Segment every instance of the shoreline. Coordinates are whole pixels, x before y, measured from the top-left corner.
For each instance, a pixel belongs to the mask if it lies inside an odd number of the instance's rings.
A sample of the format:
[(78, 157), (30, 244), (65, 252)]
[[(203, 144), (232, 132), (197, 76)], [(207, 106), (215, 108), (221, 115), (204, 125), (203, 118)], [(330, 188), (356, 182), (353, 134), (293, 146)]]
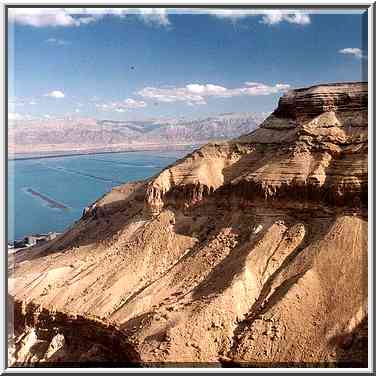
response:
[[(158, 145), (158, 147), (152, 148), (128, 149), (110, 151), (112, 150), (89, 150), (81, 152), (66, 152), (44, 155), (37, 155), (30, 153), (30, 155), (26, 155), (23, 153), (18, 153), (21, 155), (14, 154), (10, 157), (8, 157), (8, 161), (21, 161), (30, 160), (47, 159), (94, 155), (115, 154), (143, 152), (149, 152), (153, 153), (160, 152), (184, 152), (189, 153), (196, 148), (200, 147), (201, 143), (193, 143), (191, 144), (174, 144), (169, 149), (168, 145)], [(70, 209), (65, 204), (61, 203), (46, 195), (30, 187), (26, 187), (25, 191), (30, 195), (41, 200), (51, 208), (56, 209), (65, 210)], [(8, 249), (9, 251), (9, 243), (21, 241), (29, 236), (36, 236), (32, 233), (28, 233), (18, 238), (8, 238), (7, 236)], [(61, 233), (61, 229), (56, 229), (51, 232)], [(28, 248), (26, 247), (22, 247), (21, 249)]]
[[(129, 149), (109, 151), (104, 150), (100, 151), (94, 151), (88, 150), (86, 151), (68, 153), (70, 152), (62, 152), (62, 154), (55, 154), (37, 155), (30, 153), (32, 155), (28, 156), (26, 154), (28, 153), (18, 153), (19, 155), (23, 155), (18, 157), (16, 152), (10, 156), (8, 152), (8, 161), (24, 160), (41, 159), (68, 157), (80, 156), (91, 155), (116, 154), (123, 153), (146, 152), (161, 151), (178, 151), (191, 150), (204, 144), (205, 143), (184, 144), (166, 145), (159, 145), (155, 147), (149, 148)], [(175, 146), (175, 148), (171, 148), (171, 146)]]

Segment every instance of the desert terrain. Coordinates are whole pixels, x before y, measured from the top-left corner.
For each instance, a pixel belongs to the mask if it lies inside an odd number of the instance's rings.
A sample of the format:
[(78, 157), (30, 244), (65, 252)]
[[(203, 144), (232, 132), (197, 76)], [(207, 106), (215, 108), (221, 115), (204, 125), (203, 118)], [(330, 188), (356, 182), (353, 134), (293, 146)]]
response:
[(367, 244), (368, 134), (367, 109), (368, 91), (366, 83), (337, 83), (292, 90), (282, 96), (275, 111), (253, 131), (227, 141), (207, 143), (150, 179), (121, 185), (85, 209), (81, 219), (62, 235), (42, 246), (21, 251), (9, 257), (9, 317), (15, 318), (9, 325), (10, 334), (9, 365), (15, 367), (64, 365), (79, 366), (144, 366), (283, 367), (365, 367), (367, 363)]

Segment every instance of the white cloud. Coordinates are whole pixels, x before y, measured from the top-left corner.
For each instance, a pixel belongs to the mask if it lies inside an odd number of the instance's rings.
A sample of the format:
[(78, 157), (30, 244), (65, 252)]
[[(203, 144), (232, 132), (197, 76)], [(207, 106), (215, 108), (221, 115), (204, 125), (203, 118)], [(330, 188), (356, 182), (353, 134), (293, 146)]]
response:
[(54, 90), (44, 96), (46, 96), (59, 99), (65, 97), (65, 95), (62, 91), (58, 90)]
[(30, 120), (36, 119), (31, 115), (27, 114), (22, 114), (15, 112), (8, 112), (8, 121), (12, 122), (13, 121)]
[(63, 9), (61, 8), (14, 8), (9, 10), (9, 19), (19, 24), (31, 26), (36, 27), (41, 27), (54, 26), (52, 27), (63, 26), (65, 27), (70, 26), (79, 26), (81, 22), (79, 18), (75, 18)]
[(167, 26), (171, 23), (168, 18), (168, 10), (164, 8), (66, 8), (65, 10), (72, 15), (78, 15), (82, 16), (84, 14), (91, 18), (91, 17), (97, 20), (105, 16), (114, 16), (123, 18), (131, 14), (139, 16), (137, 17), (148, 24), (151, 24), (163, 26)]
[(48, 38), (46, 41), (46, 43), (53, 45), (62, 46), (71, 44), (71, 42), (61, 39), (52, 38)]
[(119, 103), (119, 107), (126, 108), (139, 108), (146, 107), (146, 103), (142, 101), (138, 101), (131, 98), (129, 98), (124, 101)]
[[(21, 24), (36, 27), (43, 27), (54, 26), (69, 27), (85, 25), (97, 21), (106, 16), (113, 16), (123, 18), (130, 14), (137, 15), (139, 19), (150, 25), (166, 26), (170, 25), (169, 13), (179, 11), (174, 9), (156, 8), (15, 8), (9, 10), (9, 18), (15, 22)], [(236, 9), (187, 9), (194, 14), (209, 14), (219, 18), (230, 20), (234, 22), (242, 18), (252, 16), (257, 16), (261, 17), (261, 22), (270, 25), (274, 25), (283, 22), (302, 25), (306, 25), (310, 23), (310, 17), (307, 13), (297, 10), (258, 10)]]
[(344, 54), (351, 55), (359, 59), (367, 57), (363, 54), (363, 53), (362, 49), (358, 48), (345, 48), (338, 51), (339, 53)]
[(261, 16), (261, 23), (272, 25), (278, 24), (282, 22), (292, 23), (293, 24), (306, 25), (310, 23), (310, 16), (306, 13), (301, 11), (295, 10), (264, 10), (230, 9), (217, 9), (213, 10), (207, 10), (208, 13), (214, 16), (219, 18), (228, 19), (234, 22), (239, 19), (251, 16)]
[(290, 89), (290, 85), (288, 84), (283, 84), (277, 83), (276, 85), (272, 86), (267, 85), (262, 83), (252, 82), (246, 82), (247, 88), (239, 89), (238, 90), (243, 93), (247, 95), (265, 95), (276, 94), (280, 92), (284, 92)]
[(9, 10), (9, 19), (19, 24), (37, 27), (69, 27), (85, 25), (95, 22), (106, 16), (114, 16), (123, 18), (130, 14), (136, 14), (143, 21), (148, 24), (154, 24), (164, 26), (170, 25), (167, 10), (162, 8), (101, 8), (15, 8)]
[(176, 87), (168, 88), (164, 88), (146, 87), (136, 93), (144, 98), (152, 99), (156, 101), (161, 102), (170, 103), (180, 101), (184, 101), (194, 103), (192, 102), (197, 102), (206, 103), (202, 95), (199, 95), (193, 91), (188, 89), (187, 85), (186, 87), (180, 88), (174, 88)]
[(168, 17), (167, 10), (162, 8), (140, 8), (140, 16), (142, 20), (146, 23), (154, 24), (162, 26), (166, 26), (170, 25), (170, 22)]
[(168, 103), (177, 102), (185, 102), (189, 105), (200, 104), (205, 104), (208, 97), (225, 98), (240, 96), (254, 96), (276, 94), (282, 92), (284, 92), (290, 88), (290, 85), (279, 83), (273, 86), (255, 82), (246, 82), (244, 87), (236, 88), (227, 88), (222, 86), (211, 84), (189, 84), (184, 87), (165, 87), (161, 88), (151, 87), (146, 87), (136, 93), (142, 97), (150, 99), (160, 102)]
[[(234, 21), (238, 19), (248, 17), (246, 16), (254, 15), (254, 10), (250, 13), (244, 10), (240, 10), (222, 9), (210, 9), (202, 11), (202, 14), (208, 13), (209, 14), (216, 17), (220, 18), (229, 19)], [(201, 11), (198, 12), (201, 13)]]
[(23, 120), (24, 118), (24, 116), (18, 113), (10, 112), (8, 114), (8, 119), (9, 121), (16, 120)]
[(103, 103), (98, 103), (95, 105), (99, 110), (106, 111), (125, 112), (126, 110), (146, 107), (148, 105), (143, 101), (141, 101), (135, 100), (131, 98), (127, 98), (126, 100), (117, 102)]
[(305, 13), (297, 11), (290, 13), (286, 13), (280, 10), (272, 10), (265, 12), (262, 18), (262, 22), (269, 25), (279, 24), (277, 23), (285, 22), (293, 24), (304, 25), (310, 24), (310, 16)]
[(64, 8), (64, 9), (68, 14), (73, 15), (78, 15), (80, 16), (85, 15), (85, 17), (93, 17), (98, 19), (106, 15), (111, 15), (115, 16), (124, 17), (131, 12), (129, 8)]

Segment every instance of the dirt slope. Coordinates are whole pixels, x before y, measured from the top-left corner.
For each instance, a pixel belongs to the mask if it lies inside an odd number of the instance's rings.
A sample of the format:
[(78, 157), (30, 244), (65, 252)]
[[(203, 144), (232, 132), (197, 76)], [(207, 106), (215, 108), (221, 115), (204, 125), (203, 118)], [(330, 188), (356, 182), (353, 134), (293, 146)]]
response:
[(362, 82), (316, 86), (292, 91), (281, 98), (277, 109), (256, 131), (227, 142), (206, 145), (147, 181), (126, 184), (115, 189), (85, 210), (82, 218), (60, 237), (44, 246), (16, 254), (10, 261), (9, 298), (14, 308), (15, 336), (11, 338), (10, 363), (16, 366), (29, 366), (33, 364), (94, 364), (159, 366), (167, 365), (256, 366), (367, 366), (367, 85)]

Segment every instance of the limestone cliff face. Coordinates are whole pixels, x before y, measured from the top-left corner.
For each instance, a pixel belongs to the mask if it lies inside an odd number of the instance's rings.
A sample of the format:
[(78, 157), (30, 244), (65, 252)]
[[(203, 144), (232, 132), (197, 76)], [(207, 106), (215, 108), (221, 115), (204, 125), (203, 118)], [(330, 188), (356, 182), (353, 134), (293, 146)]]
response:
[(367, 89), (365, 84), (336, 84), (319, 86), (291, 91), (281, 98), (278, 107), (272, 115), (264, 121), (256, 131), (231, 141), (221, 144), (209, 144), (194, 152), (179, 163), (165, 170), (148, 184), (146, 199), (152, 209), (157, 210), (163, 207), (165, 202), (173, 205), (182, 204), (186, 206), (193, 205), (215, 191), (223, 192), (226, 197), (233, 196), (246, 200), (257, 197), (264, 199), (272, 198), (277, 199), (287, 198), (288, 201), (305, 200), (341, 206), (348, 204), (358, 206), (367, 200)]
[(15, 314), (12, 360), (16, 364), (67, 362), (84, 362), (145, 365), (209, 363), (213, 365), (262, 366), (305, 364), (309, 366), (366, 365), (367, 321), (367, 83), (347, 83), (317, 86), (292, 91), (281, 97), (277, 110), (253, 132), (228, 142), (209, 144), (192, 153), (147, 181), (126, 184), (115, 189), (86, 210), (81, 220), (60, 237), (44, 246), (15, 255), (10, 266), (10, 292)]

